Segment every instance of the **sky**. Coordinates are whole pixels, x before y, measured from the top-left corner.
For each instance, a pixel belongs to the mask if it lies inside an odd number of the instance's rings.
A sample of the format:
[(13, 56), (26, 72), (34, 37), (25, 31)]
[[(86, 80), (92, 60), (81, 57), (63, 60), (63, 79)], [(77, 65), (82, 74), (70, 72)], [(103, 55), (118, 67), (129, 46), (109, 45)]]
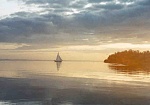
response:
[(78, 50), (76, 51), (85, 50), (93, 50), (95, 51), (113, 49), (133, 49), (131, 48), (141, 49), (143, 48), (147, 50), (150, 49), (150, 13), (150, 0), (0, 0), (0, 50), (30, 50), (39, 51), (37, 50), (45, 51), (72, 50), (70, 51)]

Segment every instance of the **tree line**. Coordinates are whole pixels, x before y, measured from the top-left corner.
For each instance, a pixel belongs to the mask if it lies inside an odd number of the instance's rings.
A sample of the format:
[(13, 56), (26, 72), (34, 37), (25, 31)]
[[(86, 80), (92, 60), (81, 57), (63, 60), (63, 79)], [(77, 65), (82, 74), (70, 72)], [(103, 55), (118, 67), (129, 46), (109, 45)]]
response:
[(103, 61), (106, 63), (115, 63), (122, 64), (127, 66), (138, 67), (143, 67), (141, 68), (146, 67), (148, 67), (149, 66), (150, 68), (150, 51), (145, 51), (141, 52), (138, 50), (124, 50), (126, 51), (118, 52), (117, 52), (113, 54), (109, 55), (109, 57)]

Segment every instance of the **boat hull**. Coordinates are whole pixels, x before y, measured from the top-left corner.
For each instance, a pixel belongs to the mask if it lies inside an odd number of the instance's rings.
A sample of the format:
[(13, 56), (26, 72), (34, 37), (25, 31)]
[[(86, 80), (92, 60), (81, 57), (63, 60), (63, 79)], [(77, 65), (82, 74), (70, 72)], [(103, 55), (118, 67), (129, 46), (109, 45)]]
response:
[(61, 61), (53, 60), (55, 61), (53, 62), (63, 62)]

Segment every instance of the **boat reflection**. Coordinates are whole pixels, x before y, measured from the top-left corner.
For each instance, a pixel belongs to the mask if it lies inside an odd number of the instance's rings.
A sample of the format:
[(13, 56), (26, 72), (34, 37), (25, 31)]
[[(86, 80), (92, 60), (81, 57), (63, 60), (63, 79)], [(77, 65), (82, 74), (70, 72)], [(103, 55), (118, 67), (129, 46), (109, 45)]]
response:
[(116, 64), (111, 64), (110, 63), (109, 68), (118, 72), (130, 74), (138, 74), (139, 73), (150, 74), (150, 67), (144, 67), (132, 66), (128, 66)]
[(56, 62), (57, 71), (59, 71), (59, 70), (61, 66), (62, 62)]

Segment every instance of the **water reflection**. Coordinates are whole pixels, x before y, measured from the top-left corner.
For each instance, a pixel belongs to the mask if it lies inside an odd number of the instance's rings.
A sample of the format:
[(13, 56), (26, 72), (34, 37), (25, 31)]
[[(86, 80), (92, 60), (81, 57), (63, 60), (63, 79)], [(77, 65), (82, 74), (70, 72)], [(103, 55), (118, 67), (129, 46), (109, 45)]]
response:
[[(135, 78), (129, 76), (123, 75), (118, 75), (119, 73), (114, 72), (114, 70), (108, 68), (108, 64), (104, 64), (103, 62), (73, 62), (67, 61), (63, 62), (63, 67), (61, 62), (56, 63), (52, 61), (23, 61), (10, 61), (4, 62), (0, 62), (0, 101), (0, 105), (150, 105), (150, 93), (149, 95), (150, 87), (149, 89), (150, 83), (150, 76), (144, 77), (146, 76), (141, 74), (142, 78), (139, 77)], [(134, 68), (130, 68), (129, 71), (130, 71)], [(120, 68), (114, 68), (120, 70)], [(57, 70), (61, 70), (58, 73)], [(138, 79), (140, 81), (134, 81)], [(125, 68), (122, 69), (125, 70)]]
[[(0, 102), (1, 105), (149, 105), (150, 103), (149, 98), (150, 100), (150, 95), (144, 96), (142, 96), (146, 93), (144, 91), (150, 91), (149, 87), (147, 88), (143, 91), (143, 89), (131, 85), (125, 86), (127, 85), (110, 85), (112, 84), (105, 82), (107, 81), (100, 81), (89, 79), (85, 79), (77, 78), (79, 79), (74, 78), (58, 77), (51, 77), (49, 78), (38, 78), (34, 79), (20, 78), (0, 78), (0, 100), (2, 100), (2, 102)], [(87, 85), (87, 81), (88, 83), (90, 85)], [(128, 92), (125, 91), (127, 90)]]
[(62, 62), (56, 62), (57, 71), (59, 71), (59, 70), (61, 66)]
[(132, 66), (128, 66), (116, 64), (109, 64), (109, 68), (118, 72), (122, 73), (135, 74), (142, 73), (146, 74), (150, 74), (150, 67), (142, 67)]

